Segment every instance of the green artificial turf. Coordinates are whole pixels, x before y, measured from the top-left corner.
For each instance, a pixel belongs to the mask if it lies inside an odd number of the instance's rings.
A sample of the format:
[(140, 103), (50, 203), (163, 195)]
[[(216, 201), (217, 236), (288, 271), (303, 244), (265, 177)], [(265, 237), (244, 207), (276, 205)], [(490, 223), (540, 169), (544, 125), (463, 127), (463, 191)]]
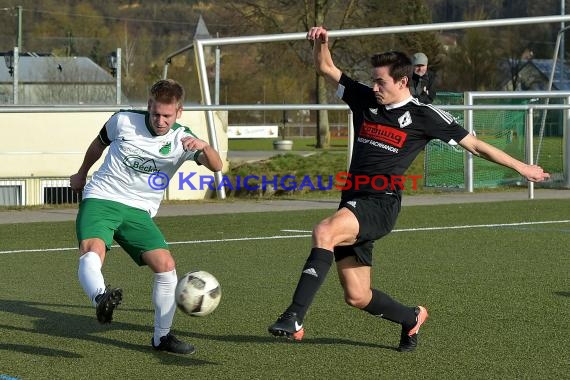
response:
[(425, 304), (431, 316), (421, 330), (418, 350), (413, 353), (396, 353), (400, 327), (344, 305), (342, 292), (333, 267), (305, 319), (306, 337), (301, 343), (277, 340), (265, 330), (287, 306), (309, 250), (311, 227), (333, 210), (157, 218), (176, 258), (178, 274), (198, 268), (215, 274), (222, 286), (222, 301), (215, 313), (203, 318), (192, 318), (177, 311), (172, 332), (197, 346), (197, 354), (185, 356), (153, 351), (150, 347), (154, 314), (151, 303), (152, 275), (147, 267), (138, 268), (120, 248), (110, 250), (103, 271), (107, 283), (124, 288), (124, 303), (116, 311), (112, 325), (100, 325), (77, 280), (77, 254), (73, 222), (0, 225), (0, 352), (0, 376), (27, 379), (86, 379), (91, 378), (166, 379), (462, 379), (556, 379), (568, 376), (570, 351), (568, 344), (570, 299), (569, 260), (570, 233), (569, 200), (536, 200), (478, 204), (404, 207), (395, 231), (375, 245), (373, 285), (407, 305)]

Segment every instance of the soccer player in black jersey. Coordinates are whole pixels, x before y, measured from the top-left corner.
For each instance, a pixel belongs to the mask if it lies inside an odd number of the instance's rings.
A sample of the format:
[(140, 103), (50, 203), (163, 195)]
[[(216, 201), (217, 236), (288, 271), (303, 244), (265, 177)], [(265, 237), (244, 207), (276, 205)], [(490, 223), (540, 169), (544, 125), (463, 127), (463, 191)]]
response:
[[(515, 170), (529, 181), (540, 182), (550, 177), (541, 167), (524, 163), (468, 133), (448, 113), (420, 102), (411, 96), (409, 84), (413, 71), (411, 60), (403, 53), (391, 51), (372, 56), (372, 88), (350, 78), (334, 65), (328, 46), (328, 32), (322, 27), (312, 27), (306, 37), (314, 42), (313, 53), (317, 72), (338, 88), (337, 93), (349, 106), (353, 113), (355, 139), (349, 174), (350, 178), (360, 178), (358, 185), (354, 182), (343, 190), (338, 210), (331, 216), (323, 220), (314, 227), (312, 249), (303, 269), (290, 305), (268, 329), (271, 334), (301, 341), (304, 334), (303, 321), (306, 313), (334, 260), (347, 304), (401, 325), (399, 351), (413, 351), (418, 343), (418, 331), (429, 315), (424, 306), (405, 306), (379, 290), (371, 288), (371, 271), (373, 243), (393, 230), (401, 204), (401, 189), (397, 186), (385, 186), (385, 182), (375, 183), (376, 178), (400, 179), (414, 159), (430, 140), (439, 139), (453, 145), (459, 145), (475, 155)], [(399, 181), (395, 180), (389, 184), (398, 185)]]

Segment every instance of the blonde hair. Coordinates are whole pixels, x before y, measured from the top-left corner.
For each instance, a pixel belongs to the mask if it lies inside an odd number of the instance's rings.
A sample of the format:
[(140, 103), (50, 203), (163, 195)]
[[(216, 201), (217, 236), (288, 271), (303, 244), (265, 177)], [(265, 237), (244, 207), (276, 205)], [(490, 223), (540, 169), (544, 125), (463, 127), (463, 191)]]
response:
[(150, 98), (155, 101), (160, 103), (169, 104), (176, 103), (178, 108), (182, 107), (182, 104), (184, 100), (185, 93), (183, 87), (179, 83), (174, 80), (170, 79), (164, 79), (158, 81), (151, 87), (150, 92)]

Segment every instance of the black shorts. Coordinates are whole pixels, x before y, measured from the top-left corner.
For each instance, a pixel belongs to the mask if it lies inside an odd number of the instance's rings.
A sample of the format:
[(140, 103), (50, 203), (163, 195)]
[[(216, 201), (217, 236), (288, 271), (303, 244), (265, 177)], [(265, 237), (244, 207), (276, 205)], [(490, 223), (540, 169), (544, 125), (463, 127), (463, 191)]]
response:
[(375, 239), (376, 241), (391, 232), (394, 227), (401, 208), (401, 195), (397, 193), (362, 197), (357, 197), (341, 201), (339, 208), (346, 208), (352, 212), (356, 217), (359, 223), (359, 233), (355, 244), (348, 246), (338, 246), (334, 248), (335, 261), (339, 261), (349, 256), (356, 256), (357, 262), (368, 266), (372, 266), (372, 253)]

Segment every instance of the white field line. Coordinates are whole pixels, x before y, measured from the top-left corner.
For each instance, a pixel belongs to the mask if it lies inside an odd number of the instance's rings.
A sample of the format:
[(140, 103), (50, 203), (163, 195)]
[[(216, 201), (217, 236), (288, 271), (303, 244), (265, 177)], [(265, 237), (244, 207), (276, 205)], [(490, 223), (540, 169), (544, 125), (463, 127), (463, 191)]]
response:
[[(559, 220), (557, 221), (550, 221), (528, 222), (509, 223), (497, 224), (464, 225), (454, 226), (427, 227), (423, 227), (402, 229), (395, 229), (390, 232), (410, 232), (433, 231), (444, 230), (461, 229), (484, 228), (502, 227), (519, 226), (531, 225), (550, 224), (558, 224), (569, 223), (570, 220)], [(303, 230), (280, 230), (283, 232), (306, 233), (311, 233), (311, 231)]]
[[(172, 242), (168, 242), (169, 245), (193, 244), (210, 243), (234, 242), (239, 241), (267, 240), (280, 239), (298, 238), (311, 237), (311, 235), (304, 234), (302, 235), (279, 235), (275, 236), (253, 237), (234, 238), (220, 239), (198, 240), (186, 241)], [(14, 250), (4, 251), (0, 251), (0, 254), (17, 253), (45, 252), (62, 251), (68, 251), (77, 250), (77, 247), (69, 248), (56, 248), (36, 249)], [(113, 248), (118, 248), (120, 245), (112, 245)]]
[[(514, 223), (492, 224), (468, 225), (410, 228), (393, 230), (392, 232), (413, 232), (432, 231), (447, 230), (464, 229), (485, 228), (504, 227), (552, 224), (557, 224), (570, 223), (570, 220), (559, 220), (555, 221), (522, 222)], [(280, 232), (285, 232), (298, 233), (294, 235), (280, 235), (268, 236), (216, 239), (196, 240), (186, 241), (168, 242), (169, 245), (196, 244), (232, 242), (246, 241), (302, 238), (311, 237), (311, 231), (285, 229)], [(0, 251), (0, 254), (21, 253), (46, 252), (69, 251), (77, 250), (77, 247), (69, 247), (67, 248), (26, 249), (20, 250), (12, 250)], [(111, 247), (119, 247), (117, 244)]]

